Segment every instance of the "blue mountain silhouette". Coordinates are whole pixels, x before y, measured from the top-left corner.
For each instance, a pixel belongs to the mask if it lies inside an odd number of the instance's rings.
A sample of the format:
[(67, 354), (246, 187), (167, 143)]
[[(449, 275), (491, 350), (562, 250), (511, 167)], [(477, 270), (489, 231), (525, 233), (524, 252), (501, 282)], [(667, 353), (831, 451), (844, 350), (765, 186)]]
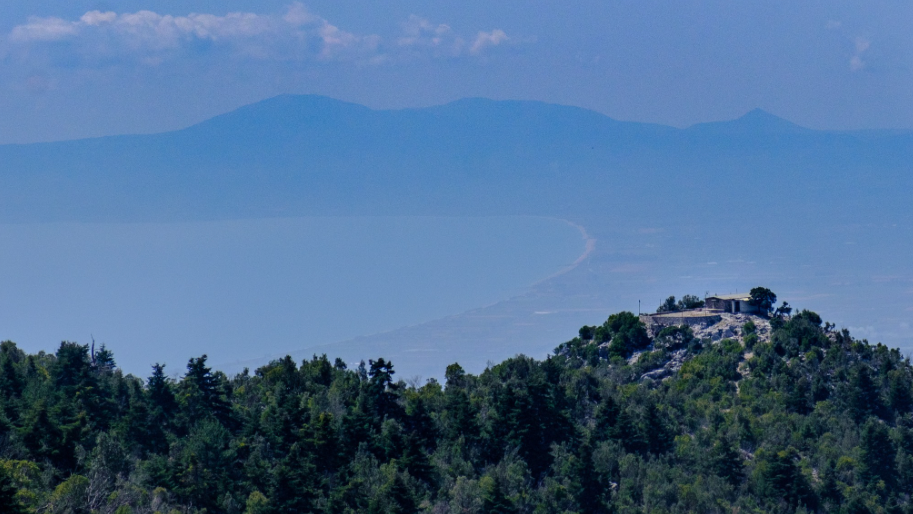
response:
[(705, 206), (745, 211), (750, 204), (772, 216), (786, 205), (825, 205), (851, 197), (870, 199), (880, 195), (880, 206), (892, 205), (911, 184), (912, 132), (827, 132), (803, 128), (758, 109), (735, 120), (694, 125), (686, 129), (619, 121), (586, 109), (527, 101), (498, 101), (475, 98), (423, 109), (377, 110), (321, 96), (284, 95), (249, 105), (181, 130), (159, 134), (118, 136), (64, 142), (0, 146), (0, 221), (105, 220), (176, 220), (266, 216), (374, 214), (559, 214), (614, 211), (671, 217), (684, 210), (703, 211)]

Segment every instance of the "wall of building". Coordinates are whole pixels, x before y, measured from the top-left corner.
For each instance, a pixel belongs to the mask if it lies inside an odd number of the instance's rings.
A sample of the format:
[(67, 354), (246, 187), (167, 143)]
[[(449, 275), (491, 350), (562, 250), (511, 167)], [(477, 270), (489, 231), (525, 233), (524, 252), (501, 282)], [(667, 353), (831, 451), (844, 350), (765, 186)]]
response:
[[(726, 312), (753, 313), (757, 313), (758, 309), (750, 304), (748, 301), (734, 300), (729, 300), (709, 299), (706, 300), (706, 307), (710, 309), (717, 309)], [(739, 310), (735, 312), (734, 308), (735, 304), (738, 304)]]
[(714, 309), (725, 310), (726, 308), (726, 302), (722, 300), (707, 298), (705, 307), (710, 309)]
[(757, 313), (759, 308), (752, 306), (749, 302), (745, 301), (740, 301), (740, 313)]

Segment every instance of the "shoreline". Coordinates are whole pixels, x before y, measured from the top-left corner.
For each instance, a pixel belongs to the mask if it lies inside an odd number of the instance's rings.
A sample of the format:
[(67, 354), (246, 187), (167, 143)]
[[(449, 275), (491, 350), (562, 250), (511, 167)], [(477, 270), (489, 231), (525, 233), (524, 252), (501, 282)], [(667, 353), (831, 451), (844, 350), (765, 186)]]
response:
[(584, 226), (564, 218), (545, 216), (493, 216), (499, 218), (527, 218), (560, 221), (574, 228), (579, 232), (584, 243), (584, 250), (575, 261), (554, 273), (525, 286), (522, 293), (502, 298), (492, 302), (447, 315), (389, 329), (326, 343), (321, 343), (276, 354), (266, 360), (262, 358), (247, 359), (231, 362), (212, 363), (214, 369), (233, 369), (232, 373), (240, 373), (242, 369), (265, 365), (271, 361), (295, 354), (310, 353), (314, 350), (314, 355), (328, 352), (316, 352), (315, 350), (348, 344), (354, 344), (367, 339), (387, 336), (400, 331), (406, 331), (416, 329), (425, 325), (444, 322), (462, 317), (503, 304), (521, 299), (531, 293), (536, 287), (573, 271), (589, 258), (595, 250), (597, 239), (591, 236)]

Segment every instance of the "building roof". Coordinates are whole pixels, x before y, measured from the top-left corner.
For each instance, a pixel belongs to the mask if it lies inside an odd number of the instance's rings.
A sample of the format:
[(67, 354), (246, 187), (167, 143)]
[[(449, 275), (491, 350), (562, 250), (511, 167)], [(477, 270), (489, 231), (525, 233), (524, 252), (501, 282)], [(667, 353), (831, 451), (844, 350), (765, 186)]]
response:
[(738, 300), (747, 301), (751, 299), (750, 294), (742, 293), (735, 293), (737, 294), (721, 295), (716, 295), (708, 296), (708, 299), (713, 298), (721, 300)]

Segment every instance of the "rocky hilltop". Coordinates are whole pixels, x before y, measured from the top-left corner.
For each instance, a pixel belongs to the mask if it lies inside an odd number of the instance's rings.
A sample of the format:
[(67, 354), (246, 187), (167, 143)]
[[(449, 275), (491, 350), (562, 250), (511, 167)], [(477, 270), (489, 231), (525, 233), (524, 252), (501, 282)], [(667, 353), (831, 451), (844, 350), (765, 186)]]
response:
[[(755, 333), (760, 341), (769, 341), (771, 329), (769, 319), (761, 316), (746, 314), (721, 313), (717, 315), (719, 321), (708, 323), (698, 323), (691, 326), (695, 337), (701, 340), (708, 340), (715, 342), (724, 339), (736, 339), (740, 341), (750, 333)], [(664, 327), (652, 324), (645, 324), (650, 337), (654, 338), (661, 332)], [(745, 325), (750, 322), (756, 327), (750, 332), (746, 331)]]
[[(747, 349), (759, 342), (766, 343), (770, 341), (771, 331), (770, 321), (766, 318), (754, 315), (722, 313), (718, 315), (719, 321), (693, 325), (684, 329), (677, 327), (664, 327), (657, 325), (646, 325), (648, 334), (654, 342), (645, 350), (634, 352), (629, 359), (629, 364), (636, 364), (645, 353), (653, 357), (658, 351), (661, 356), (669, 357), (666, 361), (641, 375), (641, 379), (650, 380), (659, 380), (668, 378), (680, 370), (689, 353), (689, 342), (694, 349), (694, 341), (697, 341), (699, 346), (718, 344), (723, 340), (736, 341)], [(739, 365), (740, 373), (744, 368), (744, 363), (754, 355), (748, 350)], [(694, 339), (686, 342), (688, 329)]]
[(580, 336), (556, 349), (556, 354), (567, 356), (577, 352), (579, 345), (590, 348), (583, 354), (594, 354), (603, 359), (624, 358), (630, 368), (640, 380), (666, 380), (679, 371), (686, 360), (706, 348), (716, 345), (738, 345), (742, 350), (738, 369), (740, 373), (746, 373), (746, 362), (754, 356), (752, 350), (758, 343), (770, 343), (772, 331), (770, 319), (759, 315), (693, 311), (685, 313), (660, 316), (644, 315), (637, 317), (629, 313), (614, 314), (602, 327), (581, 327)]

